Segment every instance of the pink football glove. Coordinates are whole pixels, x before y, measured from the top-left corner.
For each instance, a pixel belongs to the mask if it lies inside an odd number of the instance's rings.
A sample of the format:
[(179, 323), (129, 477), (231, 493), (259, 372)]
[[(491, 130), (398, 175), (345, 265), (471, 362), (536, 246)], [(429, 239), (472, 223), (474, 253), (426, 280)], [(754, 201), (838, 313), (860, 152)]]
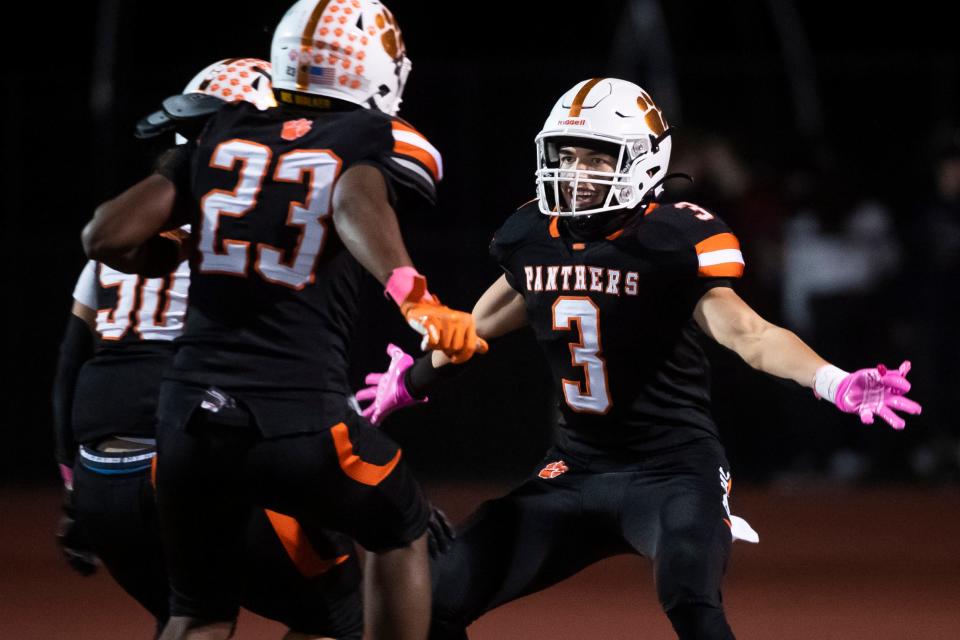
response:
[(815, 395), (832, 400), (841, 411), (858, 414), (863, 424), (873, 424), (875, 416), (879, 416), (895, 429), (900, 430), (905, 427), (905, 421), (895, 413), (894, 409), (913, 415), (921, 414), (921, 405), (903, 396), (912, 387), (905, 377), (911, 368), (910, 361), (904, 361), (897, 370), (889, 370), (882, 364), (874, 368), (862, 369), (849, 374), (831, 365), (822, 366), (816, 373), (814, 381)]
[(387, 371), (383, 373), (371, 373), (366, 376), (365, 381), (369, 386), (357, 392), (355, 397), (359, 401), (373, 400), (364, 410), (360, 414), (374, 424), (378, 424), (389, 414), (399, 409), (428, 401), (428, 398), (417, 399), (410, 395), (403, 382), (404, 373), (414, 362), (413, 358), (396, 345), (390, 343), (387, 348), (387, 353), (391, 359)]

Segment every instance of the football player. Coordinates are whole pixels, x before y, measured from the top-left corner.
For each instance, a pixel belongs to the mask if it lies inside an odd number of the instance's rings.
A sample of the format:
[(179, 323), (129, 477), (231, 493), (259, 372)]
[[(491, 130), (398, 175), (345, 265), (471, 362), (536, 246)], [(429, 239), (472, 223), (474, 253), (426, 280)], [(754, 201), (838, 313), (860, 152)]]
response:
[[(515, 212), (495, 234), (490, 250), (505, 272), (480, 298), (473, 311), (479, 335), (489, 340), (529, 324), (548, 359), (558, 391), (557, 440), (531, 477), (508, 495), (482, 505), (449, 548), (436, 559), (432, 639), (465, 638), (465, 628), (486, 611), (559, 582), (600, 559), (622, 553), (642, 554), (652, 560), (659, 599), (680, 639), (733, 638), (721, 604), (721, 583), (732, 539), (759, 539), (746, 522), (730, 514), (731, 474), (710, 409), (708, 362), (698, 340), (704, 334), (736, 352), (755, 369), (802, 384), (868, 424), (877, 416), (899, 430), (905, 423), (893, 410), (916, 414), (921, 407), (906, 397), (908, 362), (891, 371), (881, 366), (849, 373), (827, 363), (791, 332), (762, 320), (731, 288), (745, 267), (736, 236), (715, 214), (693, 203), (658, 204), (671, 152), (670, 130), (659, 109), (643, 89), (622, 79), (596, 78), (579, 83), (557, 101), (537, 139), (537, 198)], [(372, 374), (357, 399), (373, 401), (363, 412), (376, 423), (391, 411), (414, 403), (454, 370), (440, 353), (414, 361), (392, 344), (387, 374)]]
[[(163, 373), (171, 365), (174, 352), (173, 342), (182, 332), (189, 282), (189, 265), (185, 260), (161, 278), (141, 278), (90, 260), (83, 271), (74, 291), (74, 304), (62, 349), (55, 391), (57, 453), (68, 499), (60, 540), (69, 563), (84, 575), (96, 569), (98, 558), (118, 583), (156, 618), (159, 632), (169, 617), (169, 592), (151, 478), (151, 464), (156, 454), (156, 404)], [(287, 638), (360, 638), (363, 632), (359, 565), (348, 537), (303, 526), (287, 515), (250, 507), (245, 524), (242, 566), (242, 605), (256, 613), (285, 623), (291, 630)], [(236, 58), (215, 62), (194, 77), (183, 92), (191, 100), (199, 95), (220, 97), (224, 88), (234, 87), (237, 95), (264, 110), (275, 105), (270, 85), (270, 64), (262, 60)], [(151, 115), (151, 135), (165, 129), (163, 111)]]
[(393, 205), (396, 190), (407, 189), (431, 202), (442, 173), (442, 157), (420, 132), (395, 116), (410, 67), (399, 25), (389, 10), (376, 0), (299, 0), (286, 14), (273, 34), (272, 53), (274, 92), (280, 107), (262, 112), (242, 102), (216, 110), (194, 143), (174, 150), (157, 166), (157, 172), (100, 207), (82, 235), (88, 255), (121, 270), (150, 275), (166, 270), (180, 250), (177, 241), (157, 234), (190, 221), (197, 237), (191, 257), (190, 301), (185, 330), (160, 395), (157, 492), (172, 594), (171, 619), (162, 637), (229, 637), (237, 614), (238, 591), (237, 568), (244, 505), (251, 502), (348, 534), (367, 550), (365, 620), (372, 638), (423, 638), (429, 625), (430, 585), (425, 533), (431, 512), (397, 445), (356, 415), (347, 404), (349, 335), (357, 314), (358, 283), (364, 269), (379, 279), (410, 325), (423, 335), (423, 348), (441, 350), (454, 361), (465, 361), (487, 346), (477, 338), (471, 315), (441, 305), (412, 265), (401, 238)]

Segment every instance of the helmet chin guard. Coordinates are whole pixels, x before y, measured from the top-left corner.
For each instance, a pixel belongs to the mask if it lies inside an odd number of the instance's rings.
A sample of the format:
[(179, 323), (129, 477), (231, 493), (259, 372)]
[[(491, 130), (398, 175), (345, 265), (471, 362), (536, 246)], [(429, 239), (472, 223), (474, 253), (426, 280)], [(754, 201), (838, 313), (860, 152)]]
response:
[[(659, 109), (643, 89), (627, 81), (608, 78), (596, 78), (578, 83), (557, 101), (536, 140), (537, 154), (536, 185), (541, 213), (554, 216), (577, 216), (633, 208), (658, 196), (662, 191), (662, 182), (667, 173), (671, 148), (670, 131)], [(559, 150), (562, 145), (572, 145), (601, 150), (609, 149), (616, 160), (614, 172), (560, 168)], [(575, 201), (567, 204), (562, 196), (562, 189), (568, 185), (574, 194), (580, 185), (588, 183), (606, 191), (606, 196), (600, 205), (578, 210)]]

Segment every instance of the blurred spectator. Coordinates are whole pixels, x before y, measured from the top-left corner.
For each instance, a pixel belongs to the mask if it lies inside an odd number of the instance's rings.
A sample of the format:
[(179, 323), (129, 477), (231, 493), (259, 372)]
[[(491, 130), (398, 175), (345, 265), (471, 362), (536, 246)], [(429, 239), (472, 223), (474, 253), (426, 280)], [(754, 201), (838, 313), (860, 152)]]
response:
[(923, 384), (925, 440), (913, 450), (911, 460), (914, 471), (920, 477), (939, 480), (960, 478), (960, 425), (952, 412), (952, 397), (960, 380), (956, 362), (960, 359), (960, 253), (960, 145), (953, 141), (942, 145), (931, 166), (931, 187), (912, 217), (910, 230), (912, 267), (908, 293), (915, 303), (915, 337), (924, 369), (919, 371), (918, 384)]
[[(857, 205), (846, 217), (843, 228), (837, 233), (826, 232), (821, 226), (816, 211), (800, 210), (786, 223), (784, 244), (783, 309), (787, 325), (799, 334), (812, 339), (820, 346), (831, 329), (823, 323), (817, 328), (815, 324), (814, 304), (817, 297), (830, 298), (841, 295), (852, 303), (843, 305), (843, 314), (852, 326), (859, 326), (858, 317), (863, 314), (855, 300), (877, 296), (882, 284), (895, 274), (900, 264), (901, 251), (893, 232), (892, 217), (886, 207), (877, 201), (865, 200)], [(837, 327), (842, 331), (850, 329)]]

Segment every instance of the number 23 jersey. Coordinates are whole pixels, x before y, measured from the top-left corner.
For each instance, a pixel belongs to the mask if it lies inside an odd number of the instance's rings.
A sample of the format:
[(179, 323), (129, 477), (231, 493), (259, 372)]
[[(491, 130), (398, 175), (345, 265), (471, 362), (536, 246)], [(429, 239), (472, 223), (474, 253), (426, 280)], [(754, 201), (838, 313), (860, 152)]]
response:
[[(430, 201), (442, 170), (440, 156), (428, 141), (403, 121), (365, 109), (297, 114), (275, 108), (262, 112), (245, 103), (223, 107), (204, 129), (192, 158), (190, 189), (199, 208), (193, 227), (198, 236), (191, 261), (190, 309), (170, 378), (219, 387), (251, 405), (250, 395), (312, 397), (321, 394), (349, 394), (348, 375), (349, 340), (357, 312), (358, 289), (363, 269), (343, 245), (333, 225), (332, 196), (337, 179), (354, 165), (369, 164), (381, 171), (392, 195), (397, 187), (406, 187)], [(309, 428), (285, 417), (283, 430), (300, 431)]]
[(530, 325), (549, 362), (558, 392), (559, 417), (558, 444), (565, 450), (591, 455), (628, 456), (632, 453), (653, 451), (704, 438), (718, 437), (710, 410), (709, 363), (698, 340), (702, 334), (692, 317), (695, 304), (710, 287), (727, 286), (744, 271), (738, 241), (721, 219), (693, 204), (650, 205), (646, 211), (631, 218), (624, 228), (596, 241), (578, 242), (562, 234), (560, 219), (541, 214), (535, 201), (517, 210), (495, 234), (490, 251), (503, 268), (509, 284), (523, 296)]

